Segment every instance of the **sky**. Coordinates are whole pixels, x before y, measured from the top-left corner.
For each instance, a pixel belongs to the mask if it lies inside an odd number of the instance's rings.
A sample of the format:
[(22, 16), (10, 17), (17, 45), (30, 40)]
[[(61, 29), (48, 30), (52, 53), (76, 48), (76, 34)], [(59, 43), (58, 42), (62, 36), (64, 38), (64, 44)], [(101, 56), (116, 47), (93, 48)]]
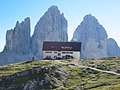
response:
[(51, 5), (56, 5), (62, 14), (63, 12), (65, 17), (68, 21), (68, 33), (69, 41), (70, 41), (73, 35), (73, 33), (77, 27), (82, 21), (84, 16), (88, 14), (91, 14), (97, 18), (99, 22), (105, 29), (107, 33), (109, 38), (114, 38), (117, 42), (120, 47), (120, 44), (120, 5), (120, 0), (0, 0), (0, 51), (2, 51), (4, 47), (5, 43), (6, 33), (7, 30), (14, 29), (15, 26), (17, 21), (21, 22), (22, 21), (27, 17), (30, 17), (31, 23), (31, 35), (33, 34), (34, 30), (34, 28), (39, 19), (41, 18)]

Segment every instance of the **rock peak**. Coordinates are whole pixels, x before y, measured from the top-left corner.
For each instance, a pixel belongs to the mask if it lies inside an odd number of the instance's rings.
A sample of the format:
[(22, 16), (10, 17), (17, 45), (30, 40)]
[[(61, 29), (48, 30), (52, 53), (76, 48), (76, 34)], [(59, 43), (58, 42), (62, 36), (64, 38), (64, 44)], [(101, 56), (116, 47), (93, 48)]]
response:
[(24, 22), (30, 22), (30, 18), (28, 17), (24, 19)]
[(6, 45), (4, 50), (7, 50), (12, 51), (16, 53), (25, 54), (29, 53), (30, 49), (30, 18), (25, 18), (24, 21), (23, 21), (20, 23), (17, 21), (15, 28), (12, 30), (8, 30), (6, 36)]
[(107, 51), (108, 57), (120, 56), (120, 49), (117, 43), (113, 38), (109, 38), (108, 40), (107, 38)]
[(88, 14), (84, 17), (88, 16), (89, 17), (93, 17), (91, 13), (89, 14)]
[(60, 14), (60, 11), (59, 11), (57, 6), (52, 6), (48, 9), (47, 13), (48, 11), (48, 13), (57, 14), (55, 13)]
[[(75, 41), (82, 42), (82, 45), (81, 50), (82, 48), (81, 54), (81, 58), (85, 59), (88, 58), (94, 58), (105, 57), (107, 56), (106, 47), (106, 41), (107, 37), (108, 37), (106, 32), (103, 26), (99, 24), (99, 23), (95, 17), (90, 14), (89, 14), (85, 16), (84, 19), (80, 25), (78, 26), (73, 35), (73, 39), (71, 40)], [(89, 53), (90, 52), (92, 53)]]
[(20, 26), (19, 25), (19, 21), (16, 22), (16, 27)]
[(47, 10), (58, 10), (58, 7), (54, 5), (53, 5)]
[(84, 21), (87, 21), (98, 22), (95, 16), (93, 16), (90, 14), (89, 14), (84, 17)]
[(61, 12), (59, 11), (57, 6), (51, 6), (48, 10), (40, 19), (35, 27), (35, 29), (34, 33), (32, 37), (32, 51), (34, 54), (34, 55), (38, 56), (42, 56), (42, 46), (44, 41), (68, 41), (67, 28), (67, 21), (63, 14), (59, 13)]

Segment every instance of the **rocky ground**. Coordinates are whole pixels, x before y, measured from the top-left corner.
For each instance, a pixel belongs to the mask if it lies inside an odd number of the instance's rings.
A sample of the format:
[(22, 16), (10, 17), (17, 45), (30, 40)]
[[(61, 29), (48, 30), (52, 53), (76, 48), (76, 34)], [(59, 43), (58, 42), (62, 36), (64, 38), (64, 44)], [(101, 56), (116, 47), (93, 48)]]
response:
[(119, 72), (120, 68), (120, 60), (96, 60), (92, 59), (90, 60), (79, 61), (67, 60), (61, 60), (63, 61), (56, 60), (52, 61), (44, 60), (23, 62), (15, 64), (8, 65), (4, 66), (0, 66), (0, 90), (119, 90), (120, 86), (120, 76)]

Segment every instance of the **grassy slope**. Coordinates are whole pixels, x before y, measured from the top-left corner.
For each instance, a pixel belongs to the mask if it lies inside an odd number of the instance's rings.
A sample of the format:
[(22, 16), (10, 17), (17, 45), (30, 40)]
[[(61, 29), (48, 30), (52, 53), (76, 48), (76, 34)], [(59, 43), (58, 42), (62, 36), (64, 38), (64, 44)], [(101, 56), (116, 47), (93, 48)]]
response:
[[(17, 72), (19, 72), (30, 69), (34, 68), (38, 68), (52, 66), (58, 65), (62, 67), (68, 71), (66, 72), (70, 72), (69, 78), (68, 76), (66, 82), (64, 85), (65, 89), (77, 89), (79, 90), (79, 88), (83, 89), (100, 90), (119, 90), (120, 86), (120, 76), (116, 75), (109, 74), (96, 71), (87, 68), (79, 67), (71, 67), (70, 62), (72, 61), (32, 61), (34, 62), (30, 62), (17, 64), (5, 66), (4, 68), (0, 70), (0, 76), (6, 76), (11, 75)], [(119, 60), (113, 61), (115, 60), (98, 60), (87, 60), (85, 61), (81, 61), (78, 63), (83, 64), (89, 66), (96, 67), (105, 70), (109, 70), (117, 71), (119, 68), (120, 62)], [(53, 88), (58, 90), (60, 89), (59, 85), (55, 85), (59, 87)], [(55, 83), (58, 84), (60, 83)], [(1, 79), (0, 81), (2, 81)], [(114, 67), (114, 70), (113, 69)]]
[(44, 66), (44, 67), (47, 66), (53, 66), (58, 62), (50, 61), (44, 61), (40, 60), (42, 61), (33, 61), (22, 63), (14, 64), (3, 66), (3, 67), (0, 71), (0, 76), (4, 76), (13, 74), (17, 72), (23, 71), (28, 69), (32, 69), (32, 68)]

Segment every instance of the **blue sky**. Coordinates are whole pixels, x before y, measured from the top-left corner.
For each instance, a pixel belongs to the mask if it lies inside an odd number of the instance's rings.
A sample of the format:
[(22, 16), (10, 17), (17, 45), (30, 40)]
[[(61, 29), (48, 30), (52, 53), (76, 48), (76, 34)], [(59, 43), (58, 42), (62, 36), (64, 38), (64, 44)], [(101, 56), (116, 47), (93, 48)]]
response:
[(6, 31), (14, 28), (17, 20), (18, 21), (20, 22), (25, 19), (23, 18), (30, 17), (31, 21), (31, 34), (32, 34), (34, 30), (34, 26), (35, 26), (37, 22), (47, 10), (50, 6), (55, 5), (57, 5), (60, 11), (64, 13), (65, 16), (68, 21), (68, 30), (69, 40), (71, 40), (72, 36), (74, 31), (81, 22), (82, 22), (83, 18), (85, 15), (90, 13), (98, 19), (98, 20), (103, 26), (106, 30), (108, 34), (109, 37), (114, 38), (117, 42), (120, 47), (120, 44), (120, 5), (120, 0), (0, 0), (0, 50), (1, 52), (5, 44), (5, 39)]

